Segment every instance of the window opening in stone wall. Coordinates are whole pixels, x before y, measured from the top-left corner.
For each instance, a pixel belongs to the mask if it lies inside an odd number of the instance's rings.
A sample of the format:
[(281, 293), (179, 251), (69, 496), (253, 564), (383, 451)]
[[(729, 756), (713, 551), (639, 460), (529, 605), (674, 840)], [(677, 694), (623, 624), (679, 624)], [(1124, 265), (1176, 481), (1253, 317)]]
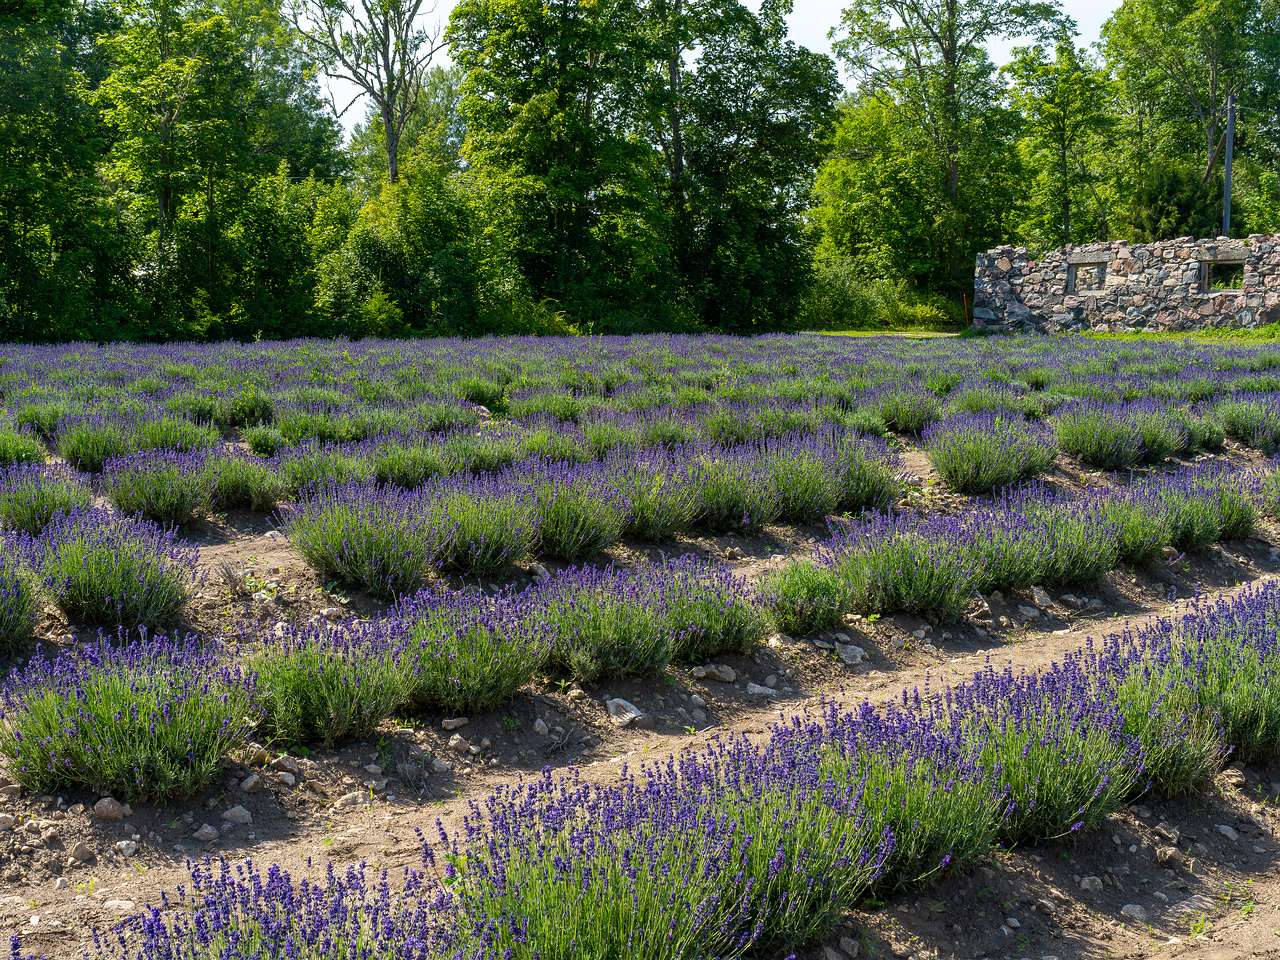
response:
[(1240, 261), (1203, 261), (1201, 268), (1201, 292), (1232, 291), (1239, 291), (1243, 289), (1243, 273), (1244, 263)]
[(1105, 288), (1106, 270), (1106, 263), (1087, 263), (1069, 266), (1068, 293), (1091, 291), (1100, 291)]

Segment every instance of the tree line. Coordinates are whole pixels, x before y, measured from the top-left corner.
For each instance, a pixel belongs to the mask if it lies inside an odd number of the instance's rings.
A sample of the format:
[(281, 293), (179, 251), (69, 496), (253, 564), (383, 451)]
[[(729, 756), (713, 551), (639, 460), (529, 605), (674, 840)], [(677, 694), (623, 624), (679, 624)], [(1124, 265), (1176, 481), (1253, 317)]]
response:
[[(833, 28), (834, 60), (787, 40), (788, 0), (762, 0), (757, 11), (736, 0), (462, 0), (438, 30), (420, 0), (0, 0), (0, 340), (149, 340), (715, 329), (730, 332), (960, 319), (976, 250), (1011, 241), (1039, 248), (1122, 237), (1140, 240), (1220, 231), (1227, 106), (1235, 109), (1232, 233), (1280, 230), (1280, 0), (1124, 0), (1093, 49), (1079, 47), (1074, 25), (1053, 0), (853, 0)], [(1020, 42), (1007, 65), (993, 64), (986, 45), (1004, 37)], [(348, 144), (336, 118), (347, 109), (366, 111)], [(355, 90), (354, 103), (332, 100), (332, 89)]]

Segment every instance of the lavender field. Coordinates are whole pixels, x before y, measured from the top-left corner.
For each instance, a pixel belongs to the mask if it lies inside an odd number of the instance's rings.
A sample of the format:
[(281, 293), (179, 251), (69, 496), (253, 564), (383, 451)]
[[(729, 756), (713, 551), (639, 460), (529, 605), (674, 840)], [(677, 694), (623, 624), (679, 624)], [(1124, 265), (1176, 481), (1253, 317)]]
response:
[[(159, 811), (214, 797), (272, 756), (302, 756), (460, 717), (508, 721), (541, 690), (560, 689), (616, 727), (650, 718), (621, 695), (637, 684), (679, 684), (812, 638), (841, 672), (874, 657), (839, 630), (907, 617), (918, 638), (998, 634), (997, 597), (1033, 595), (1061, 609), (1124, 570), (1168, 578), (1226, 546), (1242, 555), (1280, 508), (1280, 352), (1265, 346), (986, 339), (627, 337), (0, 348), (0, 649), (14, 667), (0, 690), (0, 761), (14, 788), (36, 795), (110, 798)], [(987, 670), (888, 706), (805, 702), (759, 736), (728, 724), (699, 748), (601, 780), (544, 771), (473, 796), (465, 822), (423, 837), (420, 865), (388, 874), (338, 865), (322, 880), (297, 881), (279, 869), (196, 862), (182, 892), (102, 933), (90, 950), (116, 957), (776, 957), (821, 942), (855, 904), (970, 870), (994, 850), (1069, 838), (1138, 799), (1200, 791), (1227, 761), (1268, 762), (1280, 748), (1280, 583), (1259, 577), (1257, 585), (1184, 616), (1082, 647), (1039, 671)], [(319, 585), (301, 600), (248, 574), (263, 543), (281, 543)], [(424, 757), (439, 770), (498, 763), (499, 746), (458, 735), (455, 759)], [(708, 696), (685, 697), (671, 729), (717, 732)], [(751, 695), (819, 689), (798, 666)], [(387, 774), (374, 793), (412, 793)]]

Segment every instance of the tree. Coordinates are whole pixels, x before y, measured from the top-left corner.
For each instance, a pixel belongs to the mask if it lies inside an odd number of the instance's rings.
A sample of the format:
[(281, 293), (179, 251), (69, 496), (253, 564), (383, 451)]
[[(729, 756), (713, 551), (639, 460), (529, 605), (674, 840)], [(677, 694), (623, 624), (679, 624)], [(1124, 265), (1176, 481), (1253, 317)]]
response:
[(945, 164), (947, 192), (953, 203), (959, 200), (960, 156), (972, 129), (969, 120), (974, 105), (990, 101), (984, 44), (993, 39), (1051, 35), (1067, 23), (1056, 0), (857, 0), (843, 11), (835, 48), (866, 93), (887, 93), (925, 133)]
[[(292, 22), (310, 52), (329, 77), (350, 82), (360, 89), (358, 96), (368, 96), (381, 119), (389, 182), (396, 183), (399, 177), (399, 153), (403, 133), (417, 106), (424, 74), (434, 56), (443, 48), (438, 32), (422, 27), (419, 22), (436, 8), (423, 9), (424, 0), (359, 0), (359, 6), (352, 0), (294, 0), (290, 9)], [(334, 103), (335, 113), (341, 116), (355, 100), (339, 110)]]
[(38, 341), (114, 334), (127, 303), (127, 242), (117, 215), (107, 202), (95, 169), (107, 148), (106, 132), (85, 98), (102, 69), (94, 40), (112, 19), (90, 8), (71, 8), (58, 20), (30, 23), (0, 18), (0, 183), (0, 339)]
[[(1183, 146), (1199, 156), (1205, 180), (1220, 154), (1228, 96), (1239, 96), (1252, 87), (1275, 87), (1276, 77), (1266, 73), (1280, 39), (1280, 0), (1125, 0), (1103, 27), (1102, 34), (1108, 60), (1131, 97), (1152, 104), (1151, 115), (1175, 135), (1166, 138), (1162, 155)], [(1196, 137), (1180, 145), (1175, 134), (1189, 116)]]
[(682, 280), (702, 321), (719, 329), (750, 330), (788, 322), (796, 313), (811, 271), (811, 252), (804, 237), (802, 215), (809, 207), (813, 172), (824, 151), (824, 139), (834, 116), (839, 87), (832, 61), (788, 42), (786, 18), (791, 0), (765, 0), (756, 15), (738, 2), (721, 3), (690, 32), (698, 51), (693, 64), (681, 67), (676, 93), (665, 114), (670, 135), (656, 137), (666, 156), (672, 202), (685, 204), (671, 210)]
[(1107, 211), (1096, 190), (1100, 177), (1094, 162), (1096, 140), (1111, 124), (1105, 111), (1107, 88), (1104, 80), (1087, 60), (1085, 52), (1077, 49), (1070, 34), (1058, 36), (1051, 61), (1043, 44), (1015, 49), (1013, 63), (1004, 69), (1013, 80), (1012, 105), (1022, 113), (1025, 136), (1021, 142), (1028, 168), (1036, 173), (1031, 187), (1030, 234), (1044, 246), (1064, 246), (1073, 242), (1073, 213), (1081, 206), (1092, 207), (1096, 213), (1093, 224), (1075, 225), (1075, 238), (1107, 235)]
[(654, 155), (636, 133), (636, 91), (650, 64), (647, 40), (639, 30), (639, 11), (631, 0), (464, 0), (454, 10), (447, 33), (454, 61), (467, 72), (462, 106), (467, 132), (462, 154), (474, 170), (478, 188), (501, 198), (492, 205), (511, 212), (500, 225), (536, 300), (552, 299), (584, 319), (599, 320), (622, 305), (653, 303), (656, 288), (668, 275), (664, 214), (655, 194)]
[[(446, 68), (435, 64), (425, 73), (416, 109), (402, 132), (399, 149), (401, 156), (417, 153), (431, 158), (449, 172), (462, 170), (461, 148), (465, 139), (466, 127), (461, 112), (463, 71), (456, 67)], [(378, 190), (378, 182), (387, 176), (384, 129), (376, 109), (370, 106), (364, 122), (354, 129), (350, 149), (354, 168), (364, 184)]]

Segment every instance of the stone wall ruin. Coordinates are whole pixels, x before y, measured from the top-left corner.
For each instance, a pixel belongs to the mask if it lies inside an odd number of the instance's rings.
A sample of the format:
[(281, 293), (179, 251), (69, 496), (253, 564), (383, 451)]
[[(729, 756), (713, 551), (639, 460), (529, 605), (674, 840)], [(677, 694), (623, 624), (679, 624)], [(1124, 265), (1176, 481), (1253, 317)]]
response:
[(1220, 327), (1257, 328), (1280, 320), (1280, 235), (1252, 235), (1246, 240), (1181, 238), (1143, 245), (1119, 241), (1085, 244), (1048, 252), (1034, 261), (1025, 247), (1004, 246), (977, 255), (972, 323), (976, 330), (1013, 333), (1180, 331)]

